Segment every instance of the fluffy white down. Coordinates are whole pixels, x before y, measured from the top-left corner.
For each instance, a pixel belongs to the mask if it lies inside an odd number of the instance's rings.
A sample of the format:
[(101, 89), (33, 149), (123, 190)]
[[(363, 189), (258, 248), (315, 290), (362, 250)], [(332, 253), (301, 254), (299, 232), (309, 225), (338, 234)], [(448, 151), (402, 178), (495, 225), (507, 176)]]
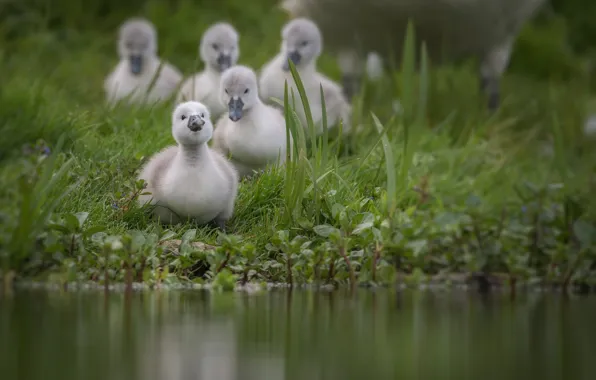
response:
[[(181, 73), (174, 67), (167, 63), (163, 63), (156, 58), (149, 61), (147, 71), (138, 76), (130, 75), (127, 61), (120, 61), (112, 73), (107, 77), (104, 87), (106, 94), (106, 99), (108, 103), (113, 104), (124, 99), (127, 103), (144, 104), (160, 103), (170, 98), (176, 91), (182, 79)], [(153, 87), (149, 87), (156, 75), (159, 75)]]
[[(213, 129), (207, 108), (199, 102), (188, 102), (178, 105), (173, 114), (173, 134), (179, 145), (169, 147), (152, 157), (143, 168), (139, 177), (148, 184), (145, 193), (138, 198), (141, 205), (147, 203), (157, 206), (152, 210), (162, 223), (178, 223), (191, 218), (201, 225), (214, 220), (227, 220), (232, 216), (238, 187), (238, 174), (231, 164), (219, 153), (209, 148), (207, 143), (211, 138)], [(187, 127), (188, 119), (191, 115), (201, 116), (205, 123), (199, 132), (191, 132)]]
[(437, 62), (442, 58), (449, 60), (472, 54), (483, 55), (494, 46), (502, 45), (505, 40), (515, 37), (525, 22), (544, 4), (546, 0), (351, 0), (280, 0), (280, 7), (290, 14), (292, 18), (305, 17), (312, 19), (319, 27), (325, 37), (325, 44), (331, 50), (337, 52), (357, 46), (365, 51), (376, 51), (382, 56), (387, 56), (391, 51), (395, 54), (401, 53), (404, 34), (408, 19), (415, 23), (417, 37), (425, 41), (433, 62)]
[[(130, 103), (157, 103), (168, 99), (177, 89), (182, 79), (181, 73), (170, 64), (159, 59), (157, 55), (157, 34), (153, 25), (146, 19), (134, 18), (126, 21), (120, 27), (117, 45), (120, 61), (104, 81), (104, 87), (107, 102), (111, 104), (124, 100)], [(137, 72), (132, 62), (135, 58), (138, 63)]]
[[(296, 67), (304, 87), (317, 133), (322, 133), (323, 127), (321, 123), (322, 115), (321, 86), (323, 91), (327, 113), (327, 126), (331, 127), (338, 124), (341, 118), (343, 125), (343, 132), (348, 133), (351, 128), (351, 106), (345, 98), (341, 87), (329, 78), (317, 71), (316, 63), (319, 53), (314, 53), (312, 57), (306, 58)], [(282, 66), (287, 59), (288, 50), (290, 49), (288, 40), (292, 37), (296, 40), (308, 39), (308, 35), (304, 36), (293, 36), (292, 30), (288, 31), (288, 26), (291, 22), (284, 27), (282, 34), (283, 39), (281, 52), (263, 66), (260, 77), (259, 86), (261, 98), (266, 102), (272, 102), (270, 98), (275, 98), (283, 102), (284, 94), (284, 83), (288, 82), (288, 94), (290, 98), (293, 90), (296, 106), (296, 112), (303, 126), (307, 127), (306, 114), (295, 83), (290, 71), (283, 70)], [(311, 43), (319, 44), (322, 49), (322, 41), (318, 38), (311, 38)], [(300, 30), (295, 34), (304, 34)]]
[[(207, 29), (203, 35), (199, 47), (201, 58), (205, 66), (204, 70), (190, 77), (183, 82), (177, 97), (177, 101), (180, 102), (191, 100), (198, 101), (206, 105), (209, 109), (214, 120), (218, 118), (226, 111), (226, 107), (220, 102), (218, 94), (222, 73), (229, 67), (236, 65), (239, 58), (239, 35), (232, 25), (225, 23), (216, 23)], [(222, 66), (217, 60), (223, 56), (226, 57), (227, 64)]]
[(219, 102), (218, 93), (219, 85), (221, 78), (221, 74), (213, 70), (205, 69), (205, 70), (192, 76), (184, 81), (178, 94), (177, 100), (178, 102), (190, 100), (200, 101), (206, 105), (216, 119), (224, 113), (227, 109)]
[(370, 52), (367, 56), (366, 69), (367, 75), (371, 80), (375, 81), (380, 79), (384, 74), (383, 60), (378, 53), (374, 52)]
[[(234, 122), (227, 113), (222, 115), (216, 126), (214, 134), (213, 148), (218, 150), (233, 163), (241, 177), (247, 176), (264, 169), (269, 165), (281, 165), (286, 162), (287, 140), (285, 120), (280, 110), (265, 104), (259, 99), (256, 75), (251, 69), (243, 66), (237, 66), (228, 70), (223, 76), (220, 90), (221, 104), (228, 104), (232, 97), (241, 99), (244, 105), (242, 118)], [(290, 134), (290, 144), (292, 144), (292, 138)]]

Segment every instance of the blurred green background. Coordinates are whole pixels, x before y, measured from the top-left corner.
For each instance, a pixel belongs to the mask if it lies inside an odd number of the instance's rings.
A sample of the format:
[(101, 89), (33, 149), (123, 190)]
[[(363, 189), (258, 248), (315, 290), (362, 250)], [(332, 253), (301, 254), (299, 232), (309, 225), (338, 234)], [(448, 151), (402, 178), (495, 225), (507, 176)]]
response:
[[(578, 76), (586, 76), (593, 77), (593, 63), (596, 53), (596, 0), (549, 0), (532, 22), (523, 31), (517, 43), (510, 70), (543, 79), (566, 80)], [(160, 32), (168, 31), (168, 25), (175, 21), (168, 17), (170, 11), (190, 5), (187, 0), (164, 0), (160, 2), (141, 0), (1, 0), (0, 5), (0, 38), (6, 47), (17, 38), (41, 31), (52, 31), (59, 38), (67, 38), (70, 34), (91, 29), (98, 32), (113, 31), (124, 19), (133, 15), (154, 16), (150, 19), (156, 24)], [(222, 16), (234, 21), (240, 29), (257, 21), (262, 13), (274, 12), (279, 0), (257, 0), (248, 2), (244, 0), (197, 0), (189, 3), (208, 9), (210, 14), (222, 11)]]

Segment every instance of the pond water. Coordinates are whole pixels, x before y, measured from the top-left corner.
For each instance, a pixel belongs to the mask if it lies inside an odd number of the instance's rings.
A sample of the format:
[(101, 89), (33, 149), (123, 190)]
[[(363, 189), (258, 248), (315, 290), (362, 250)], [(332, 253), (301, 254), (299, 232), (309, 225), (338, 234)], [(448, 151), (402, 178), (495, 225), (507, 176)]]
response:
[(506, 296), (483, 296), (466, 293), (443, 293), (358, 290), (355, 294), (341, 292), (274, 291), (257, 295), (208, 293), (201, 291), (161, 291), (129, 294), (69, 293), (32, 291), (18, 292), (7, 298), (0, 298), (0, 380), (137, 379), (149, 380), (308, 379), (342, 380), (363, 379), (596, 379), (596, 299), (537, 294), (519, 295), (514, 301)]

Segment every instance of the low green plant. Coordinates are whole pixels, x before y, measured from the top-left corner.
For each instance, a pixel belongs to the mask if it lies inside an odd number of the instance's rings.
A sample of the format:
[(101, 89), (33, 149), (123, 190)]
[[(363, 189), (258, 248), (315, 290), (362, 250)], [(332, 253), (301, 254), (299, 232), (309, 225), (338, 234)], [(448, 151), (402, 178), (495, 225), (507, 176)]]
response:
[[(596, 284), (596, 267), (594, 142), (580, 133), (590, 93), (578, 82), (546, 82), (510, 73), (504, 78), (502, 107), (496, 114), (487, 114), (477, 88), (475, 70), (467, 65), (432, 67), (423, 43), (416, 61), (414, 27), (407, 27), (401, 65), (377, 83), (368, 81), (354, 102), (351, 136), (342, 138), (342, 125), (327, 125), (325, 99), (320, 88), (323, 111), (319, 136), (299, 72), (290, 61), (293, 85), (286, 84), (281, 104), (287, 128), (286, 166), (269, 169), (241, 183), (228, 235), (193, 223), (162, 227), (135, 203), (143, 184), (136, 179), (141, 164), (156, 151), (174, 143), (169, 125), (172, 102), (150, 107), (105, 107), (102, 82), (114, 63), (113, 36), (100, 28), (58, 38), (57, 30), (45, 26), (27, 36), (10, 33), (10, 54), (2, 55), (1, 67), (10, 80), (3, 80), (2, 99), (9, 99), (10, 108), (0, 110), (4, 138), (0, 150), (0, 242), (3, 277), (40, 278), (65, 284), (88, 281), (104, 285), (142, 283), (150, 287), (208, 286), (224, 291), (252, 283), (373, 286), (426, 283), (438, 279), (450, 284), (451, 276), (495, 276), (507, 284), (539, 282), (564, 286)], [(233, 1), (224, 1), (221, 10), (199, 15), (205, 25), (220, 19), (225, 10), (237, 15), (243, 50), (255, 53), (242, 56), (243, 63), (257, 68), (279, 49), (277, 34), (284, 20), (263, 1), (246, 11)], [(149, 0), (141, 13), (152, 17), (160, 28), (160, 47), (165, 57), (188, 73), (196, 71), (196, 44), (201, 34), (189, 36), (188, 30), (177, 26), (197, 22), (193, 2), (180, 1), (179, 8)], [(333, 59), (325, 54), (320, 59), (320, 70), (338, 79)], [(21, 146), (39, 140), (47, 141), (22, 152)], [(303, 107), (307, 125), (301, 124), (296, 107)], [(20, 134), (27, 120), (35, 121), (33, 127)], [(394, 111), (390, 103), (397, 98), (402, 109)], [(254, 21), (265, 17), (267, 21), (255, 30)], [(112, 28), (114, 19), (101, 26)], [(40, 55), (32, 61), (30, 51)], [(552, 146), (552, 154), (541, 149)], [(60, 65), (42, 64), (56, 60)]]

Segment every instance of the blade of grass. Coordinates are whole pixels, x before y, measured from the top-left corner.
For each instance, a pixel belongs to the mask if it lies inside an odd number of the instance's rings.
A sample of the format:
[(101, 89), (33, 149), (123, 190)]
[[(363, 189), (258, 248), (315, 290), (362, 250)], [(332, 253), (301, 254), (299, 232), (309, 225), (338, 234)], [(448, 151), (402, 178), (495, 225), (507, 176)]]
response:
[(387, 217), (391, 218), (393, 216), (397, 202), (396, 196), (397, 198), (396, 170), (394, 157), (389, 139), (386, 133), (384, 133), (384, 128), (375, 114), (371, 112), (375, 126), (378, 132), (381, 136), (385, 158), (387, 182)]

